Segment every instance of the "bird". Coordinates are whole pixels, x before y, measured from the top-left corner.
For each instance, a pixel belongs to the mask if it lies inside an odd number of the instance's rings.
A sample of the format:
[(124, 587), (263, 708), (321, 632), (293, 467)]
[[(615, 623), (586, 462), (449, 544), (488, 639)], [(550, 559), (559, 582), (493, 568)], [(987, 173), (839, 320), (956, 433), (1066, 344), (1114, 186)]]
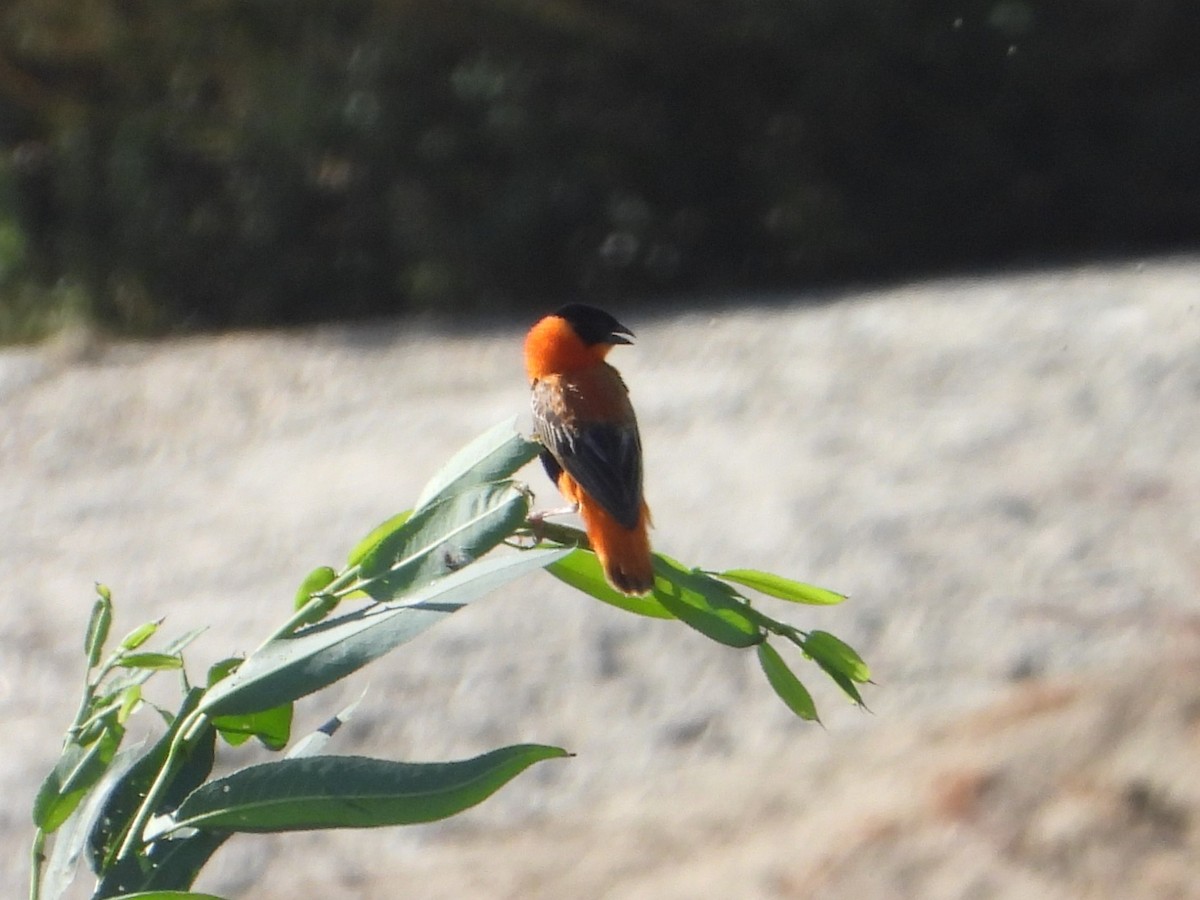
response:
[(524, 342), (525, 367), (530, 384), (535, 436), (542, 445), (539, 456), (551, 481), (582, 519), (591, 546), (611, 587), (629, 596), (648, 594), (653, 589), (653, 567), (648, 532), (650, 513), (643, 495), (643, 461), (641, 440), (636, 417), (625, 382), (606, 358), (614, 346), (632, 344), (633, 332), (604, 310), (574, 301), (535, 322)]

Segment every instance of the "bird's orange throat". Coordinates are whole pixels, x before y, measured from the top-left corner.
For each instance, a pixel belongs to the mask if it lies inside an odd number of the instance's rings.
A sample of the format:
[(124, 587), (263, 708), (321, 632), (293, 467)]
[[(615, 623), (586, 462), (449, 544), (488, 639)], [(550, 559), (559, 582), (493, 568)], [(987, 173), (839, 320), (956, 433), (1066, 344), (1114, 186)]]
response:
[(604, 360), (612, 345), (606, 344), (585, 345), (567, 321), (557, 316), (547, 316), (536, 324), (527, 335), (524, 347), (525, 364), (528, 378), (532, 382), (551, 374), (558, 374), (586, 368)]

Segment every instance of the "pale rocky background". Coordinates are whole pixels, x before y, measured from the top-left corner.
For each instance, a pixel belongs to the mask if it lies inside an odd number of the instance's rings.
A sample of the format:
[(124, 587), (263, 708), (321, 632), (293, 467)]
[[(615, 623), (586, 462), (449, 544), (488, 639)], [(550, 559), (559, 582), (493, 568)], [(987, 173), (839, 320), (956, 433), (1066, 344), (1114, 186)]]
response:
[[(462, 757), (518, 740), (559, 742), (579, 755), (539, 765), (464, 817), (429, 827), (233, 839), (197, 886), (234, 898), (1198, 898), (1200, 887), (1200, 261), (1180, 258), (929, 282), (855, 292), (700, 306), (686, 316), (612, 306), (640, 340), (613, 353), (640, 411), (658, 547), (696, 565), (766, 567), (852, 594), (840, 608), (777, 607), (793, 623), (832, 630), (858, 647), (877, 673), (866, 713), (851, 708), (805, 663), (827, 727), (796, 722), (768, 689), (752, 655), (716, 646), (678, 623), (642, 620), (598, 604), (539, 574), (473, 606), (330, 693), (303, 702), (297, 724), (303, 732), (366, 689), (365, 699), (333, 750), (415, 760)], [(188, 655), (193, 676), (225, 654), (248, 651), (287, 614), (298, 579), (314, 565), (337, 561), (374, 524), (410, 504), (427, 475), (469, 438), (527, 406), (519, 349), (526, 322), (510, 321), (465, 332), (413, 321), (143, 343), (107, 343), (69, 334), (48, 346), (0, 352), (0, 511), (5, 595), (0, 606), (0, 714), (7, 745), (0, 761), (0, 896), (24, 895), (31, 799), (72, 713), (81, 676), (81, 636), (96, 579), (110, 584), (118, 606), (117, 634), (162, 614), (166, 633), (211, 626)], [(529, 470), (541, 503), (558, 504), (540, 472)], [(226, 768), (260, 757), (249, 749), (226, 752)]]

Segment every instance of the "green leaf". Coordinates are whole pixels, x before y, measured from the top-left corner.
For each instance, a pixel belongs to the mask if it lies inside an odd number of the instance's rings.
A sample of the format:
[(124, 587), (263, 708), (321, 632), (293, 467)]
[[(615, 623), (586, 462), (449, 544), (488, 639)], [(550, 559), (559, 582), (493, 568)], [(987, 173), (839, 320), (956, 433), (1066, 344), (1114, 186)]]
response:
[(126, 654), (119, 659), (119, 665), (124, 668), (131, 669), (156, 670), (165, 670), (180, 669), (184, 666), (181, 656), (167, 653), (143, 652)]
[(560, 748), (529, 744), (503, 748), (468, 760), (443, 763), (406, 763), (360, 757), (318, 756), (282, 760), (246, 768), (198, 788), (177, 810), (175, 827), (252, 832), (273, 832), (347, 827), (359, 828), (423, 823), (449, 817), (481, 802), (526, 768), (539, 761), (569, 755)]
[(867, 708), (864, 700), (854, 682), (842, 673), (829, 667), (826, 663), (816, 660), (818, 664), (856, 706)]
[(319, 623), (268, 643), (245, 660), (236, 672), (210, 689), (201, 706), (209, 715), (236, 715), (268, 709), (310, 694), (352, 673), (402, 643), (411, 640), (468, 603), (530, 571), (544, 566), (569, 553), (567, 548), (528, 551), (489, 558), (455, 572), (416, 593), (404, 603), (381, 603)]
[(54, 768), (42, 783), (35, 798), (33, 816), (35, 825), (48, 834), (57, 830), (76, 808), (90, 789), (96, 784), (108, 769), (124, 736), (124, 729), (112, 721), (108, 721), (96, 740), (85, 746), (73, 742), (68, 743)]
[(45, 900), (59, 900), (66, 892), (74, 878), (79, 858), (113, 790), (137, 759), (140, 745), (121, 749), (116, 753), (108, 769), (58, 830), (44, 872), (41, 897)]
[(870, 682), (870, 672), (868, 667), (854, 649), (833, 635), (823, 631), (812, 631), (807, 634), (801, 644), (803, 651), (824, 667), (840, 673), (852, 680), (861, 683)]
[[(131, 687), (144, 685), (160, 669), (148, 668), (135, 668), (122, 671), (107, 680), (105, 684), (107, 691), (105, 695), (105, 702), (109, 702), (120, 696)], [(204, 632), (206, 628), (197, 628), (178, 637), (169, 642), (162, 651), (163, 655), (178, 656), (184, 649)]]
[(377, 526), (352, 549), (348, 556), (348, 565), (352, 567), (358, 565), (367, 554), (371, 551), (384, 539), (403, 526), (412, 515), (414, 510), (407, 510), (394, 515)]
[(186, 891), (211, 857), (232, 835), (227, 832), (197, 832), (186, 837), (158, 838), (138, 853), (124, 857), (101, 878), (93, 895), (96, 899), (124, 896), (124, 892), (161, 892), (169, 890)]
[(212, 719), (212, 724), (230, 746), (238, 746), (251, 737), (255, 737), (269, 750), (277, 751), (286, 746), (290, 738), (290, 733), (293, 716), (293, 703), (286, 703), (266, 711), (233, 716), (220, 716)]
[(101, 585), (97, 584), (97, 591), (99, 595), (93, 605), (86, 632), (85, 641), (85, 654), (87, 658), (89, 670), (95, 667), (99, 664), (110, 631), (113, 615), (113, 606), (110, 595), (106, 588), (101, 592)]
[(240, 657), (227, 657), (211, 665), (206, 675), (206, 685), (210, 688), (231, 674), (244, 662), (244, 658)]
[(675, 618), (653, 596), (641, 597), (624, 595), (614, 589), (607, 583), (597, 557), (590, 551), (576, 548), (567, 556), (547, 566), (546, 570), (561, 581), (610, 605), (643, 616), (666, 619)]
[(317, 594), (334, 581), (337, 577), (335, 570), (328, 566), (321, 566), (310, 572), (305, 578), (298, 589), (295, 598), (294, 607), (297, 611), (307, 604), (313, 595)]
[(728, 587), (703, 573), (688, 569), (678, 562), (661, 554), (654, 554), (655, 585), (652, 596), (672, 615), (711, 639), (731, 647), (743, 648), (755, 645), (763, 639), (763, 632), (745, 604), (732, 595)]
[(772, 573), (749, 569), (733, 569), (718, 573), (719, 577), (753, 589), (770, 596), (793, 602), (814, 605), (836, 605), (847, 599), (844, 595), (822, 588), (789, 579)]
[(129, 651), (134, 650), (146, 642), (149, 638), (155, 634), (161, 624), (162, 620), (145, 623), (132, 631), (122, 640), (121, 645), (122, 649)]
[[(112, 788), (108, 798), (88, 837), (91, 864), (94, 871), (102, 873), (109, 869), (131, 819), (147, 795), (152, 783), (165, 763), (170, 748), (183, 724), (196, 708), (204, 692), (199, 688), (192, 688), (184, 698), (169, 728), (128, 770)], [(215, 731), (208, 726), (193, 737), (191, 743), (182, 748), (182, 761), (154, 813), (159, 814), (173, 810), (185, 796), (202, 783), (211, 772), (215, 756)], [(132, 890), (147, 886), (139, 881), (131, 881), (120, 886), (120, 890)]]
[(117, 712), (117, 721), (122, 725), (126, 723), (141, 702), (142, 698), (141, 685), (131, 685), (120, 692), (120, 705)]
[(811, 695), (803, 684), (788, 667), (778, 652), (768, 642), (764, 641), (757, 646), (758, 659), (770, 685), (787, 706), (800, 718), (811, 721), (820, 721)]
[(386, 602), (432, 582), (437, 578), (468, 565), (504, 540), (525, 521), (528, 511), (528, 495), (512, 482), (478, 484), (418, 511), (399, 529), (386, 536), (364, 556), (360, 564), (361, 588), (376, 600)]
[(456, 453), (430, 480), (419, 495), (415, 508), (418, 511), (448, 497), (481, 484), (505, 480), (535, 458), (540, 450), (540, 445), (523, 437), (516, 431), (516, 416), (493, 427)]

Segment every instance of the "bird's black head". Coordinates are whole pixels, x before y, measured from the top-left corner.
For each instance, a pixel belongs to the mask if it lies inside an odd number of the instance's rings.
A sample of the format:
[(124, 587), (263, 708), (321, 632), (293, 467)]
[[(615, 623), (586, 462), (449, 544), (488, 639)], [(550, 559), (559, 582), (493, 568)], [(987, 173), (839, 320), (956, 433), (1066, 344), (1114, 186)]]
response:
[(606, 312), (596, 307), (580, 303), (570, 303), (557, 310), (555, 315), (567, 321), (585, 345), (608, 344), (631, 344), (632, 331)]

